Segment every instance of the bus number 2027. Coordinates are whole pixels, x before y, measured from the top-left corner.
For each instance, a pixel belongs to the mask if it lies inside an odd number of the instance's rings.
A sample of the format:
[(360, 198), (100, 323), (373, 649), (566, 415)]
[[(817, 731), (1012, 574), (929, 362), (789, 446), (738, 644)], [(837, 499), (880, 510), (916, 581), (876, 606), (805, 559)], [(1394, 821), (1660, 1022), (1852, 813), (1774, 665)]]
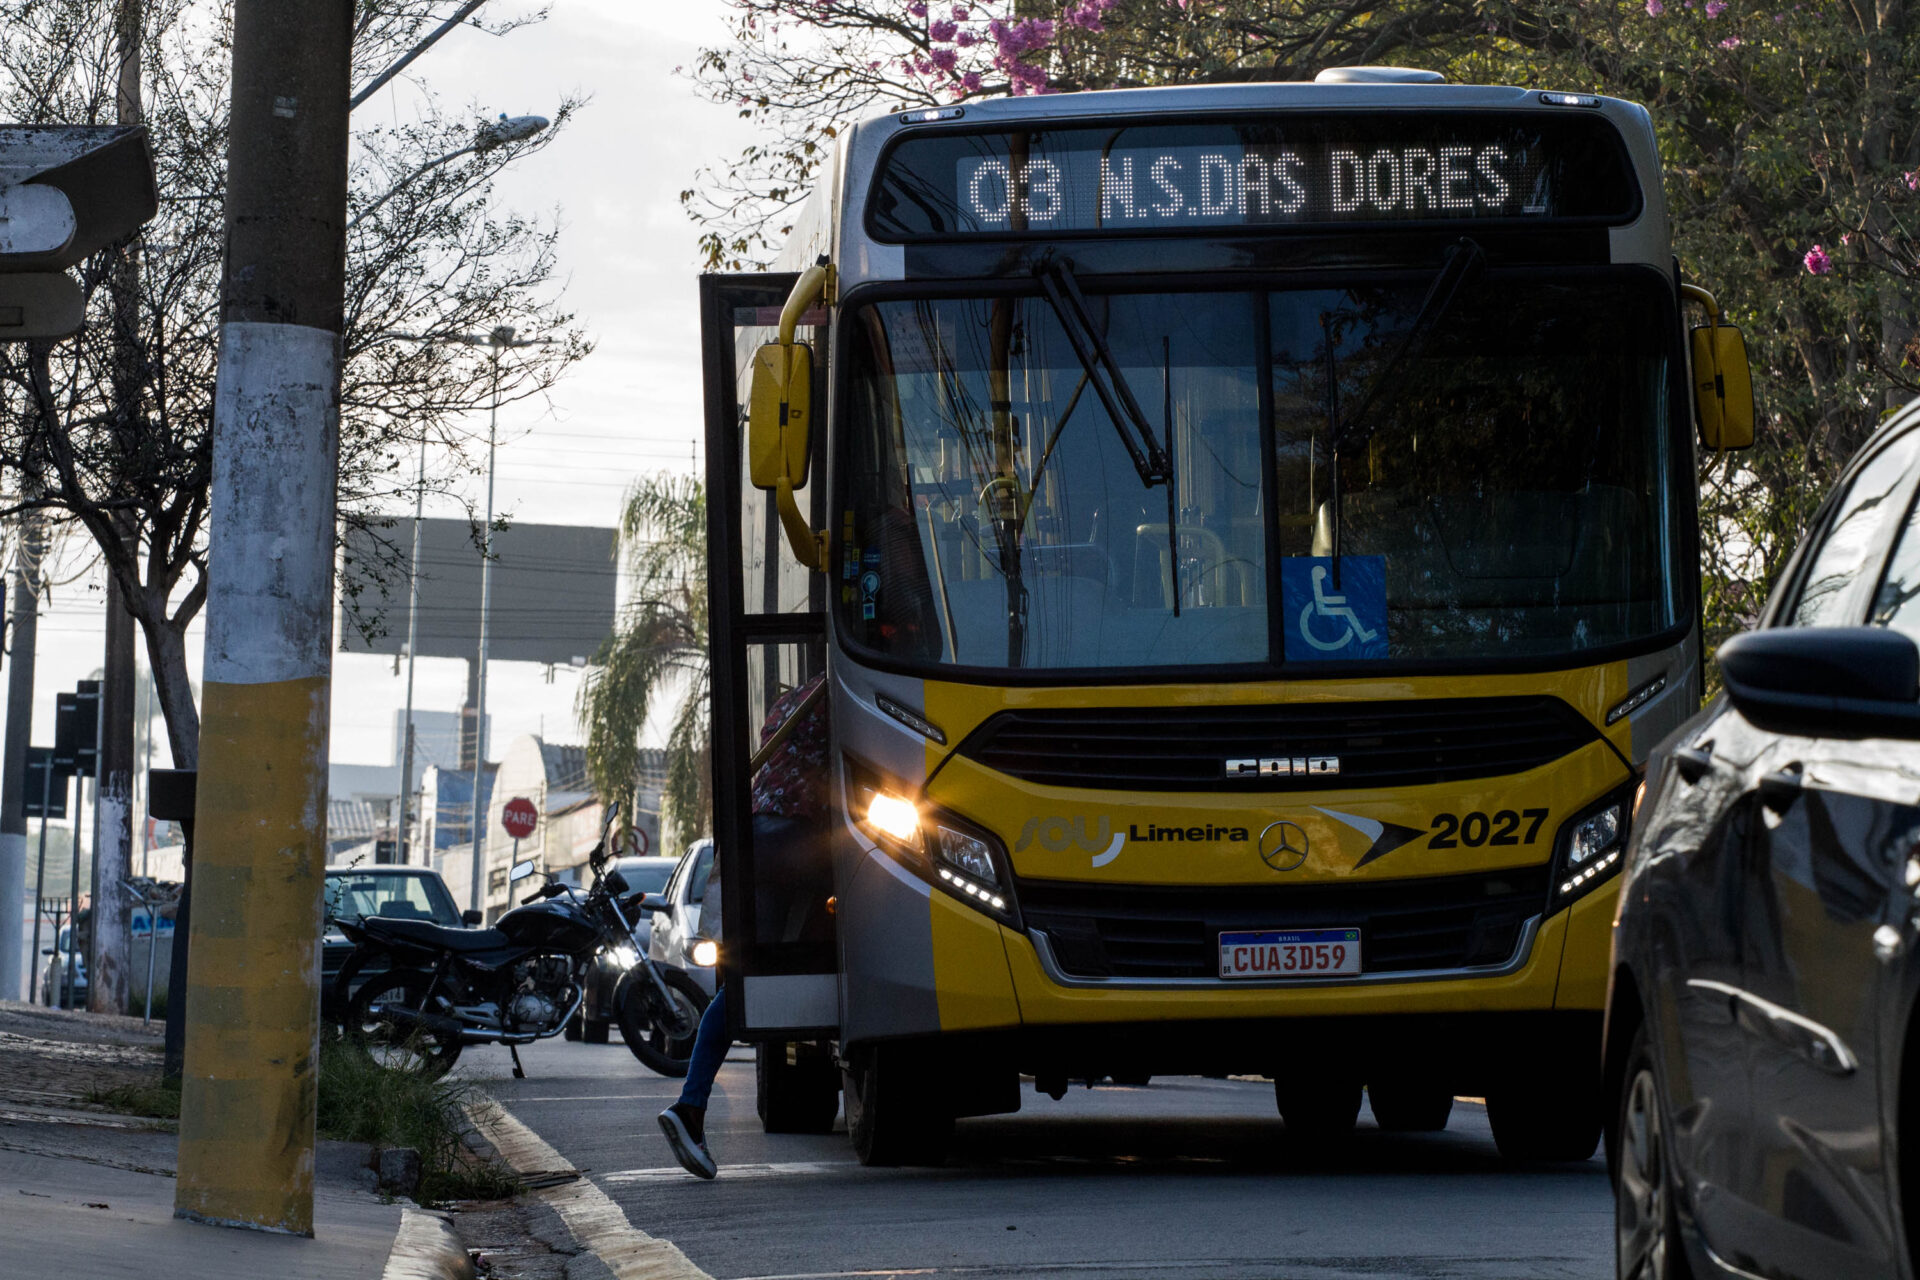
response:
[(1521, 811), (1501, 810), (1491, 815), (1481, 812), (1471, 812), (1464, 815), (1438, 814), (1431, 821), (1432, 834), (1428, 847), (1432, 849), (1451, 849), (1464, 845), (1468, 847), (1532, 845), (1550, 811), (1543, 807)]

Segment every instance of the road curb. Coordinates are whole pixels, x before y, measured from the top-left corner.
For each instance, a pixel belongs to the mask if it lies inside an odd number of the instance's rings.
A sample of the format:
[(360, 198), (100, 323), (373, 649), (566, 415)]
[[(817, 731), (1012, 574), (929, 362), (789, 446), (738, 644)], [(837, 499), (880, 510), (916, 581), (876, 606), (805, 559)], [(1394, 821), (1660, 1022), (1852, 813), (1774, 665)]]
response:
[(554, 1209), (579, 1245), (599, 1259), (616, 1280), (714, 1280), (671, 1242), (635, 1228), (618, 1205), (584, 1173), (574, 1170), (556, 1150), (491, 1099), (483, 1106), (469, 1106), (468, 1114), (476, 1128), (493, 1144), (502, 1158), (528, 1180), (534, 1195)]
[(393, 1245), (380, 1280), (476, 1280), (470, 1257), (447, 1217), (406, 1205)]

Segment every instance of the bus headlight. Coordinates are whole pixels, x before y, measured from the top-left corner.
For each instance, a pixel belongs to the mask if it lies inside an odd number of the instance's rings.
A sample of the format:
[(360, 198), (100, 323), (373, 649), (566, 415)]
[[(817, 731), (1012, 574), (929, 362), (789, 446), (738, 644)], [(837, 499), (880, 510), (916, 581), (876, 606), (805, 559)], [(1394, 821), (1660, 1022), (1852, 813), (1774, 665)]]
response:
[(943, 809), (907, 799), (871, 770), (849, 759), (848, 807), (881, 848), (950, 895), (1003, 922), (1018, 928), (1004, 850), (994, 835)]
[(1630, 793), (1623, 791), (1607, 798), (1563, 826), (1554, 866), (1549, 912), (1566, 907), (1618, 873), (1625, 854), (1630, 822)]
[(695, 942), (690, 950), (689, 957), (693, 964), (700, 967), (713, 967), (718, 963), (719, 953), (717, 944), (709, 939), (700, 939)]
[(920, 818), (916, 806), (904, 798), (881, 791), (873, 794), (867, 808), (867, 821), (880, 832), (902, 843), (918, 844)]

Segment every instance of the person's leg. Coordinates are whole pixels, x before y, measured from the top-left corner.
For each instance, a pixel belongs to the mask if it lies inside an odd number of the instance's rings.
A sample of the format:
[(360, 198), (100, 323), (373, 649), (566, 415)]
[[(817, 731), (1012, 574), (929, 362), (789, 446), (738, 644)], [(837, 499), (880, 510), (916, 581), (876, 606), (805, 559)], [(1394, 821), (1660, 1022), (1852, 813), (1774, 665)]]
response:
[(732, 1043), (727, 1026), (726, 996), (725, 986), (721, 985), (701, 1018), (689, 1063), (688, 1073), (678, 1100), (680, 1104), (704, 1110), (708, 1104), (713, 1085)]
[(694, 1175), (710, 1179), (716, 1175), (718, 1167), (704, 1141), (704, 1116), (714, 1082), (731, 1044), (727, 1028), (725, 988), (721, 985), (701, 1019), (680, 1098), (656, 1118), (680, 1164)]

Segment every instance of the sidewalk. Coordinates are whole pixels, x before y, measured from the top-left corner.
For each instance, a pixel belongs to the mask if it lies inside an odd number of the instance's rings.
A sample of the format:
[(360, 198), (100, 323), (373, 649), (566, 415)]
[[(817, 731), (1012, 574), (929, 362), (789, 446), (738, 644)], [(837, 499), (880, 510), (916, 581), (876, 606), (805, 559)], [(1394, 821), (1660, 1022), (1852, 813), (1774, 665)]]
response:
[(466, 1257), (440, 1219), (378, 1194), (366, 1147), (351, 1143), (319, 1142), (315, 1169), (315, 1237), (311, 1240), (186, 1223), (172, 1218), (176, 1143), (172, 1122), (113, 1115), (83, 1101), (89, 1090), (157, 1080), (160, 1061), (160, 1026), (144, 1029), (138, 1019), (105, 1017), (0, 1001), (0, 1248), (0, 1271), (10, 1280), (107, 1280), (150, 1275), (217, 1280), (459, 1280), (472, 1275)]

